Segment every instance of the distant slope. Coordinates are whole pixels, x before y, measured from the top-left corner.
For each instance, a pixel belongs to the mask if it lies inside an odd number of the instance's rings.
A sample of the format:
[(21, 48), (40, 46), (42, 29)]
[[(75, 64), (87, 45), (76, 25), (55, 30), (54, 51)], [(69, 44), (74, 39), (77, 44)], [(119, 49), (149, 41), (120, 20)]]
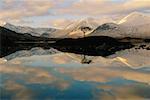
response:
[(118, 37), (124, 37), (125, 31), (125, 29), (117, 24), (113, 23), (106, 23), (104, 24), (103, 24), (98, 27), (92, 32), (88, 35), (86, 36), (103, 36)]
[(70, 38), (74, 38), (83, 37), (84, 33), (87, 35), (88, 34), (94, 30), (96, 27), (97, 29), (98, 24), (99, 25), (95, 19), (91, 18), (84, 18), (86, 19), (82, 19), (70, 24), (70, 25), (67, 26), (64, 30), (65, 36), (64, 37)]
[(43, 34), (47, 34), (42, 36), (49, 37), (51, 36), (49, 35), (57, 30), (58, 29), (50, 28), (34, 28), (23, 26), (16, 26), (9, 23), (5, 23), (4, 25), (3, 23), (3, 27), (4, 27), (11, 30), (16, 32), (19, 33), (28, 33), (34, 36), (39, 36)]
[(76, 38), (83, 37), (85, 33), (86, 36), (101, 36), (120, 37), (124, 37), (143, 38), (150, 38), (150, 16), (146, 15), (142, 13), (137, 12), (133, 12), (123, 18), (118, 22), (113, 21), (111, 18), (100, 18), (102, 19), (90, 18), (90, 17), (75, 21), (67, 26), (67, 27), (63, 29), (47, 28), (34, 28), (22, 26), (17, 26), (4, 22), (0, 21), (0, 25), (2, 26), (18, 33), (28, 33), (34, 36), (38, 36), (52, 38)]
[[(0, 27), (0, 40), (1, 38), (0, 44), (1, 42), (0, 47), (0, 57), (2, 57), (12, 53), (18, 50), (25, 49), (29, 49), (33, 47), (39, 46), (42, 47), (47, 47), (45, 46), (49, 47), (47, 43), (47, 45), (42, 44), (42, 42), (51, 41), (51, 40), (55, 41), (54, 40), (49, 38), (39, 37), (33, 36), (27, 33), (24, 34), (18, 33), (15, 32), (3, 27)], [(20, 44), (17, 42), (39, 42), (38, 44), (36, 43), (37, 44), (32, 43), (24, 44)]]
[(147, 16), (141, 13), (135, 12), (133, 13), (132, 13), (128, 15), (122, 19), (117, 23), (116, 24), (114, 23), (106, 23), (102, 25), (101, 25), (88, 35), (86, 36), (102, 36), (119, 37), (123, 37), (121, 38), (125, 37), (140, 38), (150, 38), (150, 16)]
[(146, 15), (145, 15), (142, 13), (136, 12), (132, 12), (134, 13), (130, 13), (130, 14), (126, 16), (118, 22), (119, 25), (128, 26), (133, 26), (131, 27), (136, 26), (150, 24), (150, 16)]
[(124, 27), (125, 31), (125, 36), (131, 37), (146, 38), (150, 38), (150, 16), (146, 15), (145, 15), (142, 13), (136, 12), (134, 12), (128, 15), (122, 19), (120, 21), (118, 24), (119, 25), (123, 27)]

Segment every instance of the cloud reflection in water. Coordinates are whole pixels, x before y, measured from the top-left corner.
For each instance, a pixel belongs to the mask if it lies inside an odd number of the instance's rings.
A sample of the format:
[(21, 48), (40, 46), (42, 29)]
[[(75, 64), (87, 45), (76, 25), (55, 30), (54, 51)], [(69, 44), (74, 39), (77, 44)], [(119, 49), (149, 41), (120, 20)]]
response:
[[(13, 60), (6, 63), (2, 63), (0, 66), (0, 74), (2, 78), (0, 82), (0, 87), (3, 92), (1, 95), (1, 98), (9, 98), (30, 100), (37, 99), (73, 99), (106, 99), (110, 100), (117, 99), (130, 99), (128, 98), (135, 99), (139, 99), (150, 98), (150, 95), (148, 91), (150, 91), (150, 78), (149, 80), (150, 75), (148, 71), (144, 71), (139, 69), (133, 69), (129, 67), (121, 66), (98, 66), (95, 64), (83, 65), (83, 66), (72, 59), (65, 57), (65, 59), (63, 59), (63, 55), (60, 56), (62, 57), (53, 56), (55, 57), (46, 57), (44, 62), (53, 62), (53, 60), (60, 62), (59, 64), (55, 62), (55, 66), (53, 66), (53, 64), (46, 65), (48, 66), (42, 67), (41, 65), (37, 66), (32, 66), (32, 59), (28, 58), (25, 58)], [(39, 61), (37, 57), (37, 55), (34, 60), (34, 63)], [(65, 61), (62, 62), (61, 58)], [(69, 67), (64, 67), (65, 65)], [(71, 63), (68, 61), (72, 61)], [(23, 63), (26, 62), (26, 64)], [(74, 67), (77, 66), (79, 67)]]

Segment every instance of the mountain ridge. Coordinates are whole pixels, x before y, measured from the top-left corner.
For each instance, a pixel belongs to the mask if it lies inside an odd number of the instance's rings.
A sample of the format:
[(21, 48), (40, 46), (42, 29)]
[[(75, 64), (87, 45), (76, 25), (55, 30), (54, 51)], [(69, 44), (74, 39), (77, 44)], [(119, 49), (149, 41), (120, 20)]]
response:
[(17, 26), (4, 22), (0, 21), (1, 25), (2, 23), (4, 27), (9, 29), (18, 33), (28, 33), (34, 36), (46, 37), (51, 38), (78, 38), (86, 36), (102, 36), (121, 37), (140, 37), (144, 38), (146, 37), (150, 38), (150, 16), (144, 14), (139, 12), (133, 12), (124, 17), (118, 22), (113, 21), (101, 24), (99, 24), (99, 21), (91, 17), (84, 18), (76, 21), (73, 23), (69, 24), (66, 28), (62, 29), (46, 28), (34, 28), (26, 26)]
[(47, 33), (48, 34), (52, 33), (58, 29), (50, 28), (35, 28), (27, 26), (16, 26), (12, 24), (6, 22), (5, 21), (3, 25), (1, 25), (1, 26), (16, 32), (19, 33), (23, 33), (21, 34), (27, 33), (31, 34), (33, 36), (39, 36), (43, 34), (43, 33)]
[[(147, 16), (141, 13), (135, 12), (133, 13), (132, 13), (126, 16), (122, 19), (121, 19), (119, 23), (105, 23), (101, 25), (88, 35), (89, 36), (103, 36), (120, 37), (126, 37), (143, 38), (150, 38), (150, 16)], [(115, 28), (112, 28), (113, 27)]]

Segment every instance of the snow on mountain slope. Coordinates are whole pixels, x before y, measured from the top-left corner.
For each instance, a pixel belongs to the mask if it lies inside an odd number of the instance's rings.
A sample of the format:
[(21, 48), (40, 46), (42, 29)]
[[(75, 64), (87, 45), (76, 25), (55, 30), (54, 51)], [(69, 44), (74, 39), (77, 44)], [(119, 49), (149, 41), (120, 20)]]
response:
[(137, 26), (145, 24), (150, 24), (150, 16), (147, 16), (141, 13), (137, 12), (134, 12), (130, 14), (125, 17), (118, 22), (118, 24), (126, 26)]
[(140, 38), (150, 38), (150, 23), (145, 24), (133, 26), (121, 26), (124, 27), (125, 31), (125, 32), (124, 36), (129, 37), (133, 37), (137, 38), (135, 37)]
[(106, 23), (101, 25), (88, 35), (89, 36), (104, 36), (117, 37), (123, 37), (125, 33), (125, 29), (122, 27), (114, 23)]
[(96, 28), (97, 28), (98, 24), (99, 25), (95, 19), (93, 18), (87, 18), (79, 20), (74, 23), (71, 24), (64, 29), (68, 32), (67, 33), (66, 36), (69, 37), (73, 37), (71, 38), (78, 37), (83, 37), (83, 36), (85, 32), (85, 35), (89, 34), (91, 32)]
[[(102, 36), (121, 37), (130, 37), (145, 38), (150, 38), (150, 16), (137, 12), (133, 12), (122, 19), (117, 23), (110, 18), (103, 18), (99, 19), (89, 18), (82, 19), (72, 23), (65, 28), (66, 29), (62, 29), (46, 28), (35, 28), (16, 26), (12, 25), (8, 23), (2, 22), (0, 22), (0, 25), (3, 25), (4, 27), (17, 32), (20, 33), (30, 33), (31, 35), (38, 36), (46, 37), (59, 38), (74, 38), (83, 37), (84, 35), (84, 34), (88, 36)], [(106, 22), (108, 23), (105, 23)], [(102, 24), (103, 23), (105, 24)]]
[(116, 24), (114, 23), (106, 23), (102, 25), (101, 25), (88, 35), (89, 36), (103, 36), (120, 37), (128, 37), (145, 38), (150, 38), (150, 16), (147, 16), (141, 13), (135, 12), (133, 13), (132, 13), (122, 19), (117, 23)]
[(100, 19), (88, 17), (89, 18), (86, 18), (74, 21), (71, 23), (65, 28), (61, 30), (59, 30), (53, 33), (58, 35), (56, 36), (59, 37), (70, 38), (74, 38), (83, 37), (84, 35), (84, 31), (86, 36), (87, 35), (89, 34), (100, 25), (106, 22), (115, 22), (110, 18), (102, 18)]
[(84, 26), (88, 27), (86, 26), (88, 26), (92, 28), (98, 27), (97, 26), (98, 24), (94, 18), (84, 18), (86, 19), (81, 19), (77, 21), (76, 22), (69, 25), (64, 29), (68, 29), (77, 30)]
[(66, 34), (70, 31), (63, 29), (59, 29), (55, 31), (51, 34), (49, 34), (45, 33), (47, 34), (43, 34), (40, 36), (47, 36), (55, 38), (66, 38)]
[(125, 36), (132, 37), (136, 37), (141, 38), (139, 37), (146, 38), (150, 38), (150, 16), (142, 14), (143, 13), (136, 12), (134, 12), (130, 14), (125, 17), (119, 21), (118, 25), (122, 26), (122, 28), (123, 26), (125, 30), (126, 28), (125, 32)]
[(84, 33), (86, 34), (84, 35), (88, 35), (89, 34), (100, 25), (106, 22), (115, 22), (112, 19), (107, 17), (108, 18), (103, 17), (99, 18), (101, 19), (93, 18), (87, 17), (89, 18), (83, 18), (85, 19), (78, 20), (74, 22), (69, 25), (64, 29), (60, 29), (46, 28), (31, 28), (29, 27), (15, 26), (11, 24), (7, 23), (4, 24), (3, 22), (2, 24), (4, 27), (19, 33), (30, 33), (32, 35), (37, 36), (47, 37), (60, 38), (61, 37), (65, 38), (69, 37), (70, 38), (83, 37)]
[(57, 30), (53, 28), (34, 28), (21, 26), (17, 26), (7, 23), (2, 25), (4, 26), (2, 27), (4, 27), (11, 30), (16, 32), (19, 33), (28, 33), (34, 36), (39, 36), (43, 34), (47, 34), (45, 33), (50, 34), (52, 33)]
[(68, 31), (68, 34), (65, 35), (72, 38), (81, 37), (83, 37), (85, 32), (85, 35), (88, 35), (92, 32), (100, 25), (107, 22), (115, 22), (110, 18), (103, 17), (98, 19), (96, 18), (90, 18), (90, 17), (83, 19), (79, 20), (74, 23), (71, 24), (64, 29)]

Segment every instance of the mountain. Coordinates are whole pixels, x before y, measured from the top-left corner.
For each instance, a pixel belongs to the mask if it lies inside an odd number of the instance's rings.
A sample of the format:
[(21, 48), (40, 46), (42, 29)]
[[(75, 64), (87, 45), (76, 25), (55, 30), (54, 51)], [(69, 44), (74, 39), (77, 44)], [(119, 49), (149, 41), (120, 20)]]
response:
[(147, 16), (141, 13), (135, 12), (133, 13), (132, 13), (128, 15), (122, 19), (117, 23), (106, 23), (101, 25), (88, 35), (86, 36), (102, 36), (119, 37), (125, 37), (142, 38), (150, 38), (150, 16)]
[(62, 29), (46, 28), (34, 28), (22, 26), (16, 26), (9, 23), (1, 22), (0, 21), (0, 25), (6, 28), (16, 32), (19, 33), (28, 33), (34, 36), (48, 37), (51, 38), (74, 38), (83, 37), (84, 33), (86, 34), (84, 35), (88, 35), (90, 33), (100, 25), (103, 23), (108, 22), (112, 22), (114, 21), (110, 18), (101, 17), (100, 20), (95, 18), (87, 17), (89, 18), (86, 18), (75, 21), (74, 22), (69, 24), (66, 28)]
[[(26, 33), (22, 34), (20, 33), (16, 33), (16, 32), (0, 26), (0, 36), (1, 40), (0, 47), (0, 57), (2, 57), (12, 53), (18, 50), (29, 49), (33, 47), (38, 47), (49, 48), (50, 46), (49, 47), (48, 42), (52, 41), (56, 41), (53, 39), (42, 37), (33, 36), (30, 34)], [(46, 45), (45, 43), (46, 41)]]
[(125, 28), (123, 29), (126, 29), (125, 35), (129, 37), (136, 37), (140, 38), (138, 37), (145, 38), (150, 38), (150, 16), (142, 14), (143, 13), (136, 12), (134, 12), (128, 15), (122, 19), (121, 18), (120, 22), (117, 24), (123, 27)]
[(98, 25), (97, 21), (93, 18), (88, 17), (88, 18), (81, 19), (77, 21), (76, 22), (71, 24), (66, 27), (66, 29), (70, 29), (75, 30), (81, 29), (79, 28), (86, 26), (84, 27), (96, 28)]
[(118, 22), (119, 25), (128, 26), (133, 26), (131, 27), (136, 26), (150, 24), (150, 16), (146, 15), (145, 15), (142, 13), (136, 12), (132, 12), (134, 13), (130, 13), (130, 14), (126, 16)]
[[(121, 19), (119, 22), (115, 22), (110, 18), (101, 18), (101, 21), (99, 17), (99, 19), (90, 18), (90, 17), (79, 20), (76, 21), (70, 24), (65, 28), (64, 29), (46, 28), (35, 28), (19, 26), (15, 26), (11, 24), (3, 22), (0, 22), (0, 25), (4, 25), (2, 26), (18, 33), (28, 33), (34, 36), (38, 36), (52, 38), (77, 38), (85, 36), (83, 35), (90, 36), (101, 36), (120, 37), (124, 37), (143, 38), (150, 38), (150, 16), (137, 12), (134, 12), (130, 14)], [(109, 24), (108, 22), (109, 20)]]
[(86, 17), (88, 18), (79, 19), (81, 20), (76, 20), (71, 23), (66, 27), (65, 28), (54, 32), (54, 34), (58, 34), (53, 36), (55, 37), (68, 38), (76, 38), (83, 37), (85, 32), (85, 35), (88, 35), (89, 34), (100, 25), (107, 22), (115, 22), (111, 19), (113, 18), (103, 17), (98, 18)]
[(65, 34), (68, 32), (63, 29), (58, 29), (56, 30), (52, 31), (54, 32), (48, 33), (44, 33), (40, 36), (43, 37), (56, 38), (65, 38)]
[(150, 23), (148, 24), (149, 23), (135, 26), (123, 26), (125, 30), (126, 28), (126, 34), (125, 35), (126, 37), (130, 37), (143, 38), (148, 38), (149, 40), (150, 36)]
[(124, 37), (122, 36), (126, 33), (125, 32), (124, 28), (117, 24), (113, 23), (106, 23), (104, 24), (103, 24), (98, 27), (92, 32), (88, 35), (86, 36), (103, 36), (118, 37)]
[(82, 19), (77, 21), (73, 23), (72, 23), (65, 28), (64, 31), (67, 32), (66, 36), (65, 37), (73, 38), (82, 37), (83, 37), (85, 32), (85, 35), (89, 34), (91, 32), (95, 29), (96, 29), (99, 24), (97, 22), (94, 18), (84, 18), (86, 19)]
[(58, 29), (50, 28), (36, 28), (21, 26), (16, 26), (9, 23), (6, 23), (2, 25), (4, 27), (11, 30), (16, 32), (19, 33), (24, 33), (22, 34), (27, 33), (28, 33), (34, 36), (41, 36), (43, 34), (47, 34), (42, 36), (46, 37), (50, 37), (50, 34), (57, 30)]

